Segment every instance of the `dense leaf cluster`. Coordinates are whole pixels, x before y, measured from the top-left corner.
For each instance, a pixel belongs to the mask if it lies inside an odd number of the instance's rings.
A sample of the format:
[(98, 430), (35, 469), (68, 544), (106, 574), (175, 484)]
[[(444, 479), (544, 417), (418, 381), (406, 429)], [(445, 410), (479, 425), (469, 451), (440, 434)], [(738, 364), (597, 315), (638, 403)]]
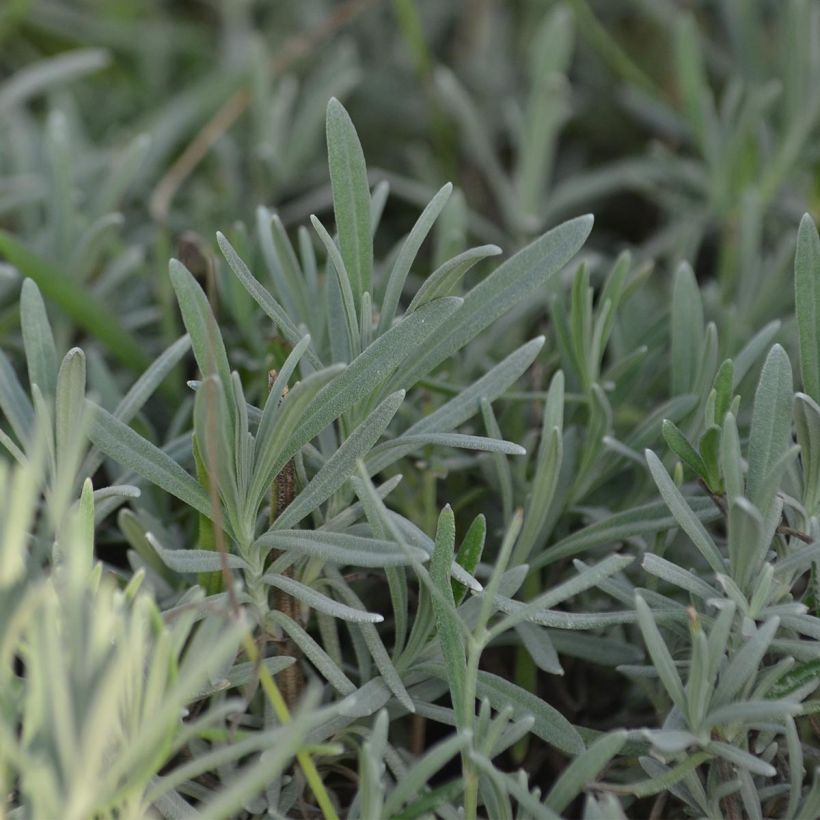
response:
[[(198, 15), (181, 2), (151, 11), (145, 40), (128, 36), (137, 11), (37, 0), (0, 9), (0, 36), (11, 71), (0, 90), (0, 817), (81, 819), (102, 817), (603, 818), (709, 817), (814, 820), (820, 813), (816, 714), (820, 681), (820, 238), (811, 215), (820, 111), (820, 10), (808, 0), (705, 3), (696, 18), (672, 0), (498, 4), (369, 3), (229, 4)], [(109, 112), (88, 103), (104, 91), (101, 75), (120, 91)], [(667, 49), (629, 39), (633, 26), (652, 31)], [(613, 129), (602, 153), (599, 128)]]

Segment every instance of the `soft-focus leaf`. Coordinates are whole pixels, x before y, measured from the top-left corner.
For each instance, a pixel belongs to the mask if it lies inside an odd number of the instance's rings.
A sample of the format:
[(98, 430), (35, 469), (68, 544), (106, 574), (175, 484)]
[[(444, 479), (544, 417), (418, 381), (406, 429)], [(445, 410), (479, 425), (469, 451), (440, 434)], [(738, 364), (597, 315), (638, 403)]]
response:
[(768, 508), (768, 499), (761, 498), (760, 491), (768, 473), (785, 452), (791, 441), (791, 424), (793, 395), (791, 366), (787, 354), (781, 346), (775, 345), (767, 358), (762, 371), (755, 397), (748, 452), (749, 467), (747, 480), (748, 496), (751, 502), (760, 508), (764, 502)]
[(816, 402), (820, 402), (820, 237), (810, 216), (805, 214), (800, 223), (794, 269), (795, 303), (799, 333), (800, 367), (804, 391)]

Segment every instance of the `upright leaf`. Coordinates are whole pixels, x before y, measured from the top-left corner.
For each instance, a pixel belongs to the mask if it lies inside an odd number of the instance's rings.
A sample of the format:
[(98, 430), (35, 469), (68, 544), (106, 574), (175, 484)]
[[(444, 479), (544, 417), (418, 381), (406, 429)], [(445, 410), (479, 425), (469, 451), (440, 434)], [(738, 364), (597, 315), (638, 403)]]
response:
[(683, 685), (671, 655), (662, 637), (649, 607), (641, 596), (636, 596), (635, 601), (639, 625), (648, 651), (658, 674), (673, 704), (680, 710), (683, 715), (687, 715), (687, 703)]
[(57, 355), (54, 339), (44, 303), (39, 289), (33, 280), (27, 278), (22, 285), (20, 300), (21, 326), (24, 343), (30, 383), (37, 384), (45, 395), (53, 395), (56, 386), (57, 376)]
[(185, 266), (179, 261), (172, 259), (169, 265), (169, 273), (177, 298), (185, 326), (188, 332), (196, 361), (203, 376), (217, 374), (226, 392), (231, 390), (230, 368), (224, 342), (205, 293)]
[(387, 281), (379, 323), (379, 331), (384, 332), (392, 323), (407, 276), (421, 246), (447, 202), (452, 191), (452, 183), (446, 183), (425, 208), (402, 245)]
[(74, 348), (68, 352), (63, 360), (57, 377), (55, 422), (56, 428), (56, 442), (58, 465), (62, 464), (69, 452), (78, 453), (77, 437), (79, 432), (77, 428), (83, 413), (86, 387), (86, 377), (85, 354), (78, 348)]
[(815, 402), (820, 403), (820, 237), (812, 219), (808, 214), (804, 214), (799, 227), (794, 269), (795, 304), (799, 334), (800, 368), (804, 392), (810, 396)]
[[(468, 714), (473, 715), (474, 704), (465, 704), (464, 693), (467, 670), (464, 645), (456, 611), (450, 576), (454, 555), (455, 529), (455, 519), (449, 504), (442, 511), (439, 517), (434, 550), (430, 568), (431, 579), (442, 594), (431, 599), (435, 614), (437, 631), (447, 674), (454, 709), (457, 721), (465, 720), (465, 708), (469, 710)], [(468, 724), (464, 723), (464, 728), (468, 728)]]
[(415, 360), (404, 374), (405, 384), (413, 382), (430, 372), (439, 364), (460, 349), (513, 307), (538, 292), (571, 260), (581, 247), (591, 231), (593, 222), (592, 216), (586, 215), (561, 224), (522, 249), (466, 294), (463, 307), (438, 337), (437, 342), (430, 346)]
[(109, 457), (170, 493), (210, 519), (212, 513), (211, 504), (207, 494), (198, 482), (164, 452), (98, 406), (88, 402), (93, 413), (89, 436), (93, 443)]
[(696, 514), (681, 493), (661, 462), (653, 452), (647, 450), (645, 455), (650, 471), (658, 489), (668, 508), (679, 525), (689, 537), (715, 573), (721, 573), (725, 571), (725, 566), (721, 555), (711, 537)]
[(329, 163), (335, 218), (342, 258), (350, 279), (353, 292), (357, 302), (365, 291), (372, 292), (373, 249), (370, 227), (370, 193), (364, 156), (355, 128), (347, 112), (337, 99), (332, 98), (328, 104), (326, 125)]
[(139, 340), (91, 293), (48, 261), (34, 253), (9, 233), (0, 230), (0, 254), (25, 276), (34, 280), (43, 294), (57, 304), (68, 317), (102, 342), (115, 357), (128, 367), (143, 369), (150, 365), (150, 359)]
[(562, 773), (551, 789), (546, 799), (547, 806), (558, 813), (564, 811), (569, 804), (588, 784), (593, 782), (608, 763), (623, 747), (627, 738), (627, 733), (624, 729), (602, 736), (577, 757), (571, 763)]
[(675, 276), (672, 301), (671, 334), (671, 391), (674, 396), (692, 391), (696, 382), (705, 332), (703, 309), (700, 292), (692, 268), (683, 263), (678, 269)]
[(752, 503), (765, 513), (770, 499), (761, 498), (760, 494), (769, 473), (785, 453), (791, 443), (791, 432), (793, 393), (791, 364), (785, 350), (779, 345), (774, 345), (763, 367), (754, 400), (748, 452), (749, 466), (747, 484), (748, 496)]
[(398, 391), (384, 400), (377, 408), (373, 410), (327, 461), (307, 486), (276, 520), (275, 525), (276, 529), (287, 529), (296, 524), (326, 500), (347, 481), (354, 471), (357, 461), (366, 455), (387, 427), (404, 399), (405, 391)]

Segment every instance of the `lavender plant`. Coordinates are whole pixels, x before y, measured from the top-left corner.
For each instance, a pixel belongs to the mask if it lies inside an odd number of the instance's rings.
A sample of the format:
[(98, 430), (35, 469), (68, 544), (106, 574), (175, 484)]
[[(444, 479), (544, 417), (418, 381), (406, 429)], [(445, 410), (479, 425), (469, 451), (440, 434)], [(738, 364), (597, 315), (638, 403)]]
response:
[[(160, 74), (121, 64), (123, 16), (96, 30), (83, 10), (57, 9), (55, 18), (83, 44), (109, 48), (54, 55), (0, 84), (9, 150), (0, 154), (2, 285), (0, 571), (0, 817), (675, 818), (702, 817), (810, 819), (820, 815), (816, 723), (820, 628), (820, 241), (798, 173), (811, 168), (816, 105), (795, 105), (814, 61), (817, 15), (799, 0), (771, 22), (762, 2), (693, 17), (672, 4), (521, 3), (521, 9), (475, 8), (470, 31), (455, 10), (396, 1), (391, 19), (351, 2), (334, 11), (317, 0), (298, 13), (330, 15), (283, 56), (256, 41), (251, 6), (219, 11), (219, 72), (174, 96), (124, 152), (108, 158), (83, 136), (81, 105), (63, 88), (108, 70), (170, 96)], [(594, 51), (623, 80), (622, 104), (643, 123), (682, 139), (659, 159), (638, 149), (602, 168), (582, 166), (564, 141), (590, 139), (575, 89), (586, 89)], [(389, 103), (368, 64), (373, 40), (410, 48), (411, 63), (384, 76), (415, 76), (421, 140), (409, 154), (418, 178), (366, 165), (362, 141), (382, 165), (403, 165), (378, 129)], [(613, 32), (629, 15), (675, 37), (673, 97)], [(615, 241), (606, 197), (636, 197), (636, 189), (669, 220), (628, 249)], [(212, 24), (168, 17), (169, 31), (193, 67)], [(530, 56), (524, 72), (503, 50), (486, 65), (482, 21)], [(13, 21), (36, 48), (55, 24), (36, 2)], [(299, 67), (298, 48), (314, 48), (342, 25), (355, 25), (316, 66)], [(431, 49), (454, 27), (470, 47), (437, 68)], [(554, 226), (589, 202), (603, 205), (603, 229), (583, 215)], [(741, 48), (771, 31), (777, 59)], [(205, 145), (223, 116), (242, 122), (232, 135)], [(761, 83), (785, 61), (782, 100)], [(722, 58), (713, 45), (721, 25), (732, 33), (734, 46)], [(183, 136), (205, 119), (207, 127), (170, 163)], [(276, 9), (259, 13), (259, 28), (289, 19)], [(716, 229), (718, 265), (702, 251)], [(32, 103), (40, 94), (52, 111), (40, 120)], [(333, 93), (352, 96), (353, 120)], [(320, 166), (322, 111), (328, 170)], [(203, 145), (214, 161), (189, 165)], [(151, 51), (158, 63), (174, 57), (159, 44)], [(778, 112), (756, 130), (753, 113)], [(397, 145), (409, 123), (390, 128)]]

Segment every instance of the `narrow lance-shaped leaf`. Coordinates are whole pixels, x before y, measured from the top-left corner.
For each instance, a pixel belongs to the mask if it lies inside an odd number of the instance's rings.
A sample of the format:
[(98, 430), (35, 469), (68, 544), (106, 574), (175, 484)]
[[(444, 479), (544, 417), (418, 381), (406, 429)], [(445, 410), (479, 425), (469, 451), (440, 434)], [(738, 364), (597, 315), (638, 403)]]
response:
[(772, 765), (735, 745), (718, 741), (712, 741), (706, 746), (706, 750), (712, 752), (737, 767), (748, 770), (752, 774), (764, 777), (774, 777), (778, 772)]
[[(255, 446), (255, 456), (252, 479), (247, 501), (249, 508), (257, 508), (269, 492), (271, 483), (304, 441), (295, 446), (291, 444), (291, 437), (302, 422), (307, 409), (326, 386), (344, 372), (344, 366), (340, 365), (313, 372), (289, 391), (287, 400), (272, 409), (269, 423), (264, 430), (260, 427)], [(268, 396), (268, 403), (275, 402), (280, 387), (285, 386), (283, 382)], [(271, 409), (267, 404), (266, 410)]]
[(820, 403), (820, 237), (811, 217), (806, 213), (801, 220), (798, 235), (794, 271), (795, 303), (799, 334), (800, 368), (804, 392), (810, 396), (815, 402)]
[[(246, 290), (292, 345), (298, 345), (304, 335), (289, 317), (283, 307), (279, 304), (265, 287), (255, 278), (241, 258), (224, 235), (218, 231), (217, 241), (231, 269)], [(321, 362), (312, 350), (308, 349), (305, 354), (314, 367), (321, 367)]]
[(460, 307), (462, 299), (452, 297), (434, 302), (405, 318), (376, 340), (364, 351), (331, 383), (322, 390), (307, 410), (290, 440), (287, 457), (323, 430), (326, 426), (345, 412), (357, 401), (361, 401), (382, 386), (391, 373), (418, 350), (452, 315)]
[(210, 500), (200, 484), (172, 459), (168, 455), (100, 407), (87, 401), (93, 413), (89, 436), (92, 442), (110, 458), (167, 491), (207, 517), (212, 515)]
[(466, 745), (471, 737), (465, 733), (458, 733), (438, 743), (428, 750), (421, 759), (412, 766), (390, 794), (384, 808), (384, 817), (395, 817), (398, 810), (408, 799), (423, 792), (427, 787), (432, 777)]
[(297, 644), (303, 653), (336, 690), (345, 697), (356, 691), (356, 687), (344, 673), (325, 650), (297, 623), (284, 613), (277, 611), (267, 613), (270, 620), (282, 628)]
[[(538, 568), (584, 551), (627, 539), (667, 530), (676, 525), (676, 520), (664, 502), (654, 502), (610, 515), (581, 529), (550, 547), (532, 562), (532, 568)], [(709, 498), (686, 498), (685, 503), (700, 522), (716, 520), (721, 515)]]
[(496, 598), (496, 604), (508, 614), (494, 625), (490, 631), (491, 636), (499, 635), (516, 624), (528, 619), (537, 622), (542, 614), (573, 596), (585, 590), (599, 585), (609, 576), (621, 571), (635, 559), (629, 555), (611, 555), (594, 566), (586, 567), (580, 562), (575, 562), (580, 574), (543, 593), (527, 603), (511, 600), (500, 596)]
[(190, 337), (195, 358), (203, 376), (217, 375), (226, 391), (231, 391), (231, 377), (227, 354), (222, 336), (204, 292), (192, 275), (181, 262), (172, 259), (169, 265), (169, 273), (177, 298), (184, 323)]
[(528, 561), (548, 517), (556, 488), (563, 458), (563, 442), (562, 437), (564, 394), (564, 373), (559, 370), (552, 379), (546, 400), (536, 463), (536, 470), (527, 501), (523, 529), (514, 554), (514, 564)]
[(687, 264), (682, 264), (676, 273), (672, 301), (671, 334), (671, 391), (674, 396), (692, 391), (695, 386), (705, 332), (702, 300), (693, 271)]
[(531, 714), (535, 719), (532, 732), (544, 741), (569, 754), (580, 754), (584, 749), (584, 743), (578, 732), (558, 710), (535, 695), (499, 676), (483, 671), (478, 671), (477, 690), (479, 696), (488, 698), (496, 709), (500, 709), (508, 704), (512, 705), (516, 717)]
[(278, 529), (290, 528), (315, 509), (339, 489), (355, 470), (357, 461), (366, 455), (387, 427), (404, 399), (405, 391), (398, 391), (387, 398), (371, 413), (364, 420), (329, 459), (307, 486), (297, 497), (278, 517), (274, 525)]
[(4, 352), (0, 349), (0, 407), (11, 428), (21, 444), (25, 445), (28, 440), (33, 423), (34, 411), (31, 400), (22, 387), (13, 366)]
[(484, 259), (501, 254), (503, 249), (495, 245), (484, 245), (469, 249), (448, 260), (438, 267), (423, 283), (412, 299), (407, 310), (408, 313), (437, 298), (451, 295), (465, 274), (476, 264)]
[(193, 549), (166, 549), (159, 541), (156, 536), (149, 532), (145, 534), (145, 538), (165, 565), (176, 573), (192, 573), (219, 572), (224, 567), (246, 569), (248, 564), (238, 556), (230, 554), (222, 556), (218, 551)]
[[(354, 357), (360, 350), (360, 338), (355, 295), (352, 287), (353, 283), (343, 258), (333, 239), (315, 215), (311, 217), (311, 222), (325, 247), (330, 265), (334, 270), (342, 301), (348, 336), (348, 347)], [(363, 298), (363, 292), (358, 298)]]
[[(486, 518), (480, 513), (472, 522), (464, 538), (456, 556), (456, 562), (472, 576), (482, 556), (486, 535)], [(451, 583), (454, 601), (456, 605), (460, 605), (466, 595), (467, 587), (455, 579), (451, 579)]]
[(379, 320), (379, 333), (384, 332), (391, 324), (395, 315), (407, 276), (421, 246), (447, 202), (452, 191), (452, 183), (447, 183), (442, 187), (425, 208), (402, 245), (389, 276), (382, 304), (381, 314)]
[[(455, 531), (455, 519), (452, 511), (448, 504), (441, 512), (438, 522), (435, 545), (430, 567), (431, 579), (442, 595), (431, 598), (436, 620), (437, 632), (441, 647), (447, 673), (453, 705), (457, 721), (465, 720), (465, 707), (464, 694), (467, 671), (464, 644), (458, 623), (450, 576), (454, 555)], [(466, 704), (471, 716), (474, 704)]]
[(641, 596), (636, 596), (635, 601), (639, 625), (648, 651), (660, 678), (671, 700), (684, 716), (687, 714), (687, 703), (683, 685), (671, 655), (662, 637), (649, 607)]
[[(222, 501), (227, 519), (234, 524), (240, 524), (246, 531), (249, 527), (240, 512), (245, 494), (240, 491), (239, 484), (238, 454), (231, 430), (241, 429), (241, 425), (231, 425), (232, 413), (226, 393), (216, 375), (205, 378), (195, 397), (193, 418), (196, 444), (207, 476), (205, 487), (214, 480)], [(245, 540), (250, 540), (251, 534), (247, 532), (236, 532)]]
[(371, 613), (358, 608), (345, 605), (309, 586), (286, 576), (273, 573), (269, 573), (263, 576), (263, 581), (267, 584), (283, 591), (306, 604), (311, 608), (342, 620), (359, 623), (379, 623), (385, 619), (379, 613)]
[(760, 663), (780, 625), (780, 620), (777, 616), (767, 620), (746, 642), (734, 656), (726, 668), (722, 670), (714, 696), (712, 704), (716, 707), (730, 703), (746, 690), (753, 682)]
[(579, 793), (590, 783), (594, 781), (609, 762), (624, 746), (628, 734), (624, 729), (602, 736), (577, 757), (571, 763), (562, 773), (551, 789), (546, 799), (546, 805), (556, 812), (562, 812)]
[(541, 21), (531, 41), (529, 59), (529, 76), (531, 87), (521, 139), (521, 145), (515, 177), (515, 187), (519, 211), (524, 219), (537, 221), (541, 215), (542, 198), (547, 190), (556, 137), (567, 112), (567, 85), (562, 75), (567, 69), (573, 46), (573, 15), (567, 6), (557, 5)]
[[(404, 708), (413, 713), (415, 708), (400, 675), (393, 664), (387, 651), (373, 623), (362, 622), (357, 625), (361, 632), (362, 637), (377, 667), (381, 673), (387, 686)], [(363, 612), (365, 609), (361, 601), (348, 585), (338, 580), (334, 585), (342, 597), (347, 601), (350, 606)]]
[(433, 412), (413, 424), (407, 431), (406, 435), (449, 431), (470, 418), (480, 410), (482, 399), (492, 401), (503, 393), (522, 375), (535, 359), (544, 344), (545, 337), (539, 336), (523, 345), (500, 362), (474, 383), (461, 391), (449, 401)]
[(671, 449), (698, 477), (704, 478), (707, 474), (706, 466), (701, 456), (694, 448), (675, 424), (666, 418), (662, 425), (662, 431), (664, 438)]
[(663, 499), (677, 522), (701, 553), (712, 569), (717, 573), (725, 572), (725, 566), (722, 558), (710, 535), (670, 477), (662, 463), (652, 451), (647, 450), (645, 455), (650, 471)]
[(797, 440), (800, 447), (800, 452), (803, 474), (803, 502), (811, 516), (815, 514), (820, 506), (820, 407), (810, 396), (799, 392), (796, 396), (795, 409), (795, 416)]
[(568, 263), (581, 247), (592, 229), (592, 216), (586, 215), (562, 224), (528, 245), (504, 263), (466, 294), (463, 307), (434, 344), (430, 347), (410, 366), (409, 371), (402, 374), (403, 384), (410, 384), (431, 371), (440, 363), (459, 350), (515, 305), (530, 297)]
[(299, 556), (304, 555), (334, 564), (368, 567), (403, 566), (409, 564), (414, 560), (424, 562), (428, 560), (428, 554), (420, 549), (410, 548), (410, 554), (399, 548), (391, 541), (326, 530), (308, 530), (286, 529), (284, 530), (271, 530), (260, 536), (254, 543), (255, 548), (276, 549), (282, 551), (291, 551)]
[(302, 321), (307, 321), (310, 311), (309, 293), (306, 281), (302, 274), (298, 259), (280, 218), (263, 207), (258, 207), (256, 214), (257, 231), (265, 261), (276, 287), (277, 292), (285, 302), (285, 307), (290, 315), (302, 317)]
[(111, 61), (111, 55), (107, 50), (99, 48), (80, 48), (61, 53), (29, 63), (5, 80), (0, 88), (0, 110), (5, 115), (14, 106), (24, 103), (34, 96), (49, 91), (86, 75), (104, 69)]
[(721, 425), (726, 414), (730, 409), (733, 396), (734, 366), (732, 359), (725, 359), (721, 365), (715, 377), (714, 384), (715, 396), (714, 419), (714, 424)]
[(563, 675), (564, 671), (560, 663), (556, 649), (550, 637), (548, 630), (540, 626), (525, 621), (516, 625), (515, 630), (522, 642), (524, 648), (529, 654), (534, 664), (540, 669), (550, 674)]
[(117, 320), (110, 310), (79, 284), (46, 260), (32, 252), (8, 233), (0, 230), (0, 254), (23, 274), (35, 282), (44, 296), (54, 301), (66, 315), (93, 336), (99, 339), (118, 360), (128, 367), (144, 370), (151, 362), (144, 350), (144, 346)]
[(755, 395), (748, 451), (749, 464), (747, 486), (749, 500), (765, 513), (770, 499), (762, 498), (761, 491), (771, 470), (787, 450), (791, 442), (792, 405), (793, 399), (792, 372), (788, 356), (780, 345), (774, 345), (763, 367)]
[(310, 345), (310, 335), (303, 338), (293, 349), (278, 372), (266, 399), (259, 422), (256, 439), (257, 461), (259, 452), (267, 446), (273, 434), (274, 421), (279, 416), (280, 403), (302, 356)]
[(21, 327), (25, 349), (30, 383), (37, 384), (45, 395), (53, 395), (56, 386), (58, 365), (55, 343), (43, 299), (35, 282), (27, 277), (21, 289), (20, 303)]
[(737, 496), (730, 501), (728, 519), (728, 545), (732, 575), (742, 590), (747, 591), (759, 567), (759, 562), (768, 546), (764, 537), (764, 523), (759, 511), (742, 496)]
[(332, 98), (328, 104), (326, 125), (330, 174), (336, 223), (342, 259), (349, 275), (354, 297), (358, 301), (365, 291), (372, 292), (373, 249), (370, 228), (370, 195), (365, 160), (356, 130), (347, 112), (337, 99)]
[(56, 443), (58, 466), (62, 468), (70, 452), (75, 457), (79, 452), (78, 434), (85, 432), (77, 429), (81, 419), (84, 407), (86, 384), (85, 354), (78, 348), (74, 348), (66, 354), (58, 373), (55, 406)]
[(133, 418), (159, 386), (163, 380), (179, 362), (191, 346), (190, 337), (186, 334), (172, 344), (161, 354), (157, 357), (132, 386), (118, 404), (114, 411), (114, 415), (120, 420), (127, 423)]

